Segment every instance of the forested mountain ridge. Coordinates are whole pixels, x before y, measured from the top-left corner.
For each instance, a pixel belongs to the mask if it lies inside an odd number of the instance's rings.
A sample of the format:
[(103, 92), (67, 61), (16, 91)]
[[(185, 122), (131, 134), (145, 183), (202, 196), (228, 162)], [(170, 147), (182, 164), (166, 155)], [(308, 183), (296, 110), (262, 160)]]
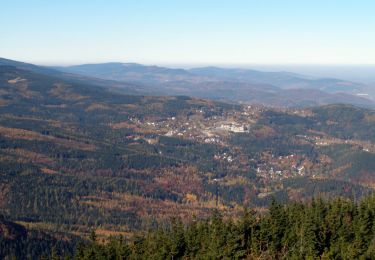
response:
[(0, 58), (0, 66), (5, 66), (14, 67), (18, 69), (39, 74), (44, 76), (57, 78), (66, 82), (69, 82), (73, 84), (88, 85), (98, 86), (112, 89), (114, 91), (118, 91), (129, 94), (137, 94), (141, 95), (147, 92), (150, 96), (155, 93), (153, 90), (147, 89), (147, 90), (141, 85), (133, 83), (113, 81), (109, 80), (105, 80), (97, 78), (76, 74), (67, 72), (63, 72), (50, 67), (36, 65), (19, 61), (16, 61), (8, 59)]
[(155, 66), (147, 66), (135, 63), (121, 63), (117, 62), (98, 64), (88, 64), (66, 67), (46, 67), (0, 58), (0, 65), (11, 66), (49, 76), (53, 76), (72, 83), (103, 86), (128, 94), (170, 96), (183, 95), (229, 102), (240, 102), (248, 104), (260, 104), (273, 107), (296, 108), (315, 106), (338, 103), (345, 103), (368, 108), (375, 108), (372, 89), (368, 86), (358, 83), (337, 79), (326, 78), (318, 79), (287, 72), (265, 72), (247, 69), (232, 69), (212, 67), (189, 69), (178, 69)]
[(154, 84), (171, 81), (176, 82), (180, 81), (193, 82), (209, 81), (214, 82), (226, 81), (270, 85), (284, 89), (301, 88), (305, 88), (325, 90), (329, 93), (333, 93), (339, 90), (345, 91), (346, 90), (356, 89), (360, 90), (364, 85), (360, 83), (351, 82), (333, 78), (317, 79), (310, 77), (288, 72), (265, 72), (249, 69), (224, 68), (214, 67), (207, 67), (187, 69), (183, 69), (169, 68), (157, 66), (150, 66), (134, 63), (128, 63), (112, 62), (114, 63), (90, 64), (62, 67), (53, 67), (58, 70), (106, 79), (121, 81), (136, 81)]
[(260, 104), (277, 107), (301, 107), (314, 106), (337, 103), (346, 103), (366, 107), (374, 107), (372, 90), (364, 84), (331, 78), (314, 78), (287, 72), (265, 72), (248, 69), (209, 67), (186, 69), (169, 68), (157, 66), (148, 66), (135, 63), (126, 63), (114, 62), (98, 64), (88, 64), (53, 68), (60, 71), (122, 82), (133, 82), (144, 85), (148, 89), (155, 91), (162, 95), (185, 95), (233, 102), (242, 102), (250, 104)]
[(241, 215), (244, 207), (252, 207), (262, 212), (274, 196), (281, 201), (309, 200), (314, 196), (329, 198), (341, 196), (357, 200), (372, 192), (375, 179), (374, 170), (375, 111), (346, 105), (334, 105), (302, 109), (281, 109), (223, 103), (183, 96), (165, 97), (130, 95), (119, 93), (108, 87), (86, 84), (11, 66), (0, 66), (0, 213), (6, 219), (53, 236), (56, 232), (87, 237), (91, 229), (96, 229), (100, 240), (113, 234), (131, 237), (140, 230), (168, 225), (170, 217), (181, 217), (186, 223), (208, 217), (217, 209), (226, 217)]

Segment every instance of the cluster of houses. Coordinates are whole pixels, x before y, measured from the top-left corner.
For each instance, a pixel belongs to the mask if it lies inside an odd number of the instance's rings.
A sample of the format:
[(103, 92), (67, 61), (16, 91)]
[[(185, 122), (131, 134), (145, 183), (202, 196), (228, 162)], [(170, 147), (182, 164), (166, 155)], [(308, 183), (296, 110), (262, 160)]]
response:
[(301, 155), (292, 154), (285, 156), (275, 156), (272, 154), (267, 153), (263, 155), (263, 160), (257, 163), (256, 173), (258, 177), (274, 180), (279, 180), (299, 176), (304, 176), (309, 172), (305, 165), (305, 161)]
[(256, 171), (258, 177), (275, 180), (275, 179), (279, 180), (289, 178), (291, 177), (302, 176), (306, 175), (306, 169), (304, 165), (298, 166), (298, 167), (293, 165), (289, 168), (291, 169), (283, 170), (277, 169), (277, 170), (272, 166), (263, 164), (258, 166)]
[(230, 123), (222, 123), (219, 128), (222, 130), (223, 130), (235, 133), (243, 133), (248, 132), (247, 128), (244, 125), (233, 122), (228, 122)]
[(232, 157), (233, 156), (226, 153), (222, 153), (224, 154), (220, 154), (214, 155), (214, 160), (222, 160), (226, 161), (230, 163), (234, 161), (234, 158)]

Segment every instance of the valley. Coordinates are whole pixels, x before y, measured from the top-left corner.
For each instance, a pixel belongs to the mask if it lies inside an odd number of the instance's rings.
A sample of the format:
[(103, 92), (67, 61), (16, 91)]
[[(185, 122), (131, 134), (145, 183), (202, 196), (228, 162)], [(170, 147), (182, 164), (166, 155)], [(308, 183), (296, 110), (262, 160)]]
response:
[(172, 216), (179, 216), (188, 222), (195, 217), (204, 218), (217, 207), (228, 216), (234, 216), (244, 205), (262, 209), (274, 196), (283, 201), (298, 199), (306, 200), (317, 195), (326, 197), (339, 196), (360, 198), (371, 192), (375, 180), (372, 175), (372, 167), (375, 136), (371, 130), (375, 123), (375, 111), (344, 105), (333, 105), (322, 107), (300, 109), (269, 108), (259, 105), (230, 104), (183, 96), (167, 97), (128, 95), (114, 92), (106, 88), (65, 81), (58, 77), (7, 66), (2, 66), (1, 71), (0, 144), (1, 162), (1, 213), (13, 220), (43, 226), (76, 234), (85, 234), (93, 227), (111, 232), (120, 231), (129, 234), (148, 227), (160, 225)]
[[(236, 218), (244, 213), (244, 208), (250, 207), (263, 215), (273, 197), (282, 203), (297, 201), (310, 201), (313, 197), (333, 198), (338, 196), (358, 200), (373, 192), (375, 181), (373, 169), (375, 160), (375, 111), (350, 105), (332, 105), (302, 108), (267, 107), (263, 105), (232, 103), (182, 96), (155, 96), (125, 93), (110, 81), (90, 84), (75, 77), (67, 81), (65, 75), (16, 66), (0, 66), (0, 207), (1, 217), (33, 232), (43, 232), (51, 237), (50, 243), (57, 243), (61, 234), (68, 236), (68, 240), (86, 239), (94, 228), (100, 241), (107, 241), (109, 237), (121, 235), (130, 240), (148, 230), (168, 225), (171, 218), (180, 218), (186, 224), (205, 219), (218, 209), (225, 218)], [(64, 248), (71, 250), (68, 243)]]

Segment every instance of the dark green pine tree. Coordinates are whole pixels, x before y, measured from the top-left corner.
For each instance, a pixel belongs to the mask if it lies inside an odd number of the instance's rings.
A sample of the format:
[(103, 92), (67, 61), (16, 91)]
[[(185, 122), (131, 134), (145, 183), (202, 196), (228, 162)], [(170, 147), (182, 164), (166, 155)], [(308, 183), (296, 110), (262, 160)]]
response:
[(172, 219), (172, 227), (170, 239), (170, 257), (173, 259), (177, 259), (182, 257), (185, 253), (186, 246), (184, 234), (185, 233), (184, 229), (184, 225), (180, 219)]
[(202, 232), (206, 229), (202, 228), (202, 224), (198, 224), (196, 220), (194, 220), (194, 221), (188, 228), (185, 233), (186, 250), (186, 254), (185, 255), (189, 258), (195, 258), (200, 250), (203, 242), (205, 239), (205, 232)]
[(287, 220), (283, 206), (274, 199), (273, 199), (269, 208), (269, 224), (271, 240), (269, 244), (269, 249), (270, 249), (272, 253), (280, 252), (282, 249), (284, 240), (284, 236), (286, 232), (287, 222), (286, 223)]
[(244, 209), (244, 214), (241, 220), (238, 225), (239, 225), (240, 232), (242, 233), (243, 237), (243, 247), (246, 251), (246, 255), (251, 253), (252, 244), (252, 240), (254, 235), (255, 229), (256, 220), (255, 216), (255, 212), (252, 210)]
[(373, 210), (365, 203), (367, 202), (362, 202), (359, 206), (358, 214), (357, 217), (355, 221), (355, 230), (354, 251), (354, 255), (355, 257), (363, 255), (368, 249), (368, 247), (373, 238), (373, 234), (372, 230), (374, 221), (374, 217)]
[(223, 250), (224, 258), (229, 259), (241, 259), (245, 258), (246, 254), (246, 249), (244, 239), (244, 234), (243, 229), (239, 226), (235, 225), (231, 219), (226, 225), (226, 244)]
[(208, 245), (206, 253), (206, 257), (209, 259), (222, 259), (224, 256), (223, 249), (226, 244), (227, 231), (221, 215), (218, 211), (215, 211), (211, 219), (211, 224), (209, 227), (209, 236), (207, 237), (208, 241)]
[(329, 246), (327, 233), (329, 233), (326, 229), (326, 224), (325, 220), (327, 211), (325, 202), (321, 199), (313, 199), (310, 207), (306, 207), (303, 225), (303, 242), (302, 247), (304, 255), (308, 257), (315, 257), (319, 256), (324, 252), (325, 248)]

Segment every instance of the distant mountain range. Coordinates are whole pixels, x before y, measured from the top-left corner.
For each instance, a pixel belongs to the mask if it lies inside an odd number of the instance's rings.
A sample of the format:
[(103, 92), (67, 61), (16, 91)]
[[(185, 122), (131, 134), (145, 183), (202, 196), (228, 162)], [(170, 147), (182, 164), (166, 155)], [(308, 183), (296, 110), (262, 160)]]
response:
[(229, 69), (214, 67), (206, 67), (202, 68), (198, 68), (189, 70), (191, 72), (198, 75), (208, 76), (230, 81), (237, 81), (253, 83), (268, 84), (284, 89), (294, 89), (298, 88), (317, 89), (331, 93), (342, 91), (347, 91), (354, 93), (361, 90), (364, 86), (363, 84), (351, 82), (343, 80), (330, 78), (317, 79), (289, 72), (264, 72), (247, 69)]
[(283, 106), (292, 107), (329, 104), (334, 103), (347, 103), (369, 107), (373, 106), (373, 101), (357, 95), (366, 93), (366, 85), (344, 80), (329, 78), (318, 79), (288, 72), (264, 72), (247, 69), (233, 69), (213, 67), (208, 67), (188, 69), (176, 69), (154, 66), (146, 66), (134, 63), (104, 63), (102, 64), (88, 64), (66, 67), (55, 67), (57, 70), (110, 80), (125, 82), (134, 82), (150, 86), (154, 90), (159, 91), (164, 94), (179, 95), (186, 95), (230, 101), (239, 101), (253, 103), (259, 103), (272, 106)]
[(373, 92), (369, 87), (363, 84), (344, 80), (329, 78), (315, 78), (288, 72), (263, 72), (258, 70), (209, 67), (186, 69), (179, 69), (154, 66), (149, 66), (133, 63), (113, 63), (91, 64), (63, 67), (44, 67), (0, 58), (0, 65), (6, 65), (61, 78), (67, 80), (82, 83), (110, 87), (115, 90), (131, 94), (154, 95), (183, 95), (231, 102), (254, 103), (277, 107), (301, 107), (323, 105), (337, 103), (345, 103), (365, 107), (375, 107), (375, 103), (372, 98)]

